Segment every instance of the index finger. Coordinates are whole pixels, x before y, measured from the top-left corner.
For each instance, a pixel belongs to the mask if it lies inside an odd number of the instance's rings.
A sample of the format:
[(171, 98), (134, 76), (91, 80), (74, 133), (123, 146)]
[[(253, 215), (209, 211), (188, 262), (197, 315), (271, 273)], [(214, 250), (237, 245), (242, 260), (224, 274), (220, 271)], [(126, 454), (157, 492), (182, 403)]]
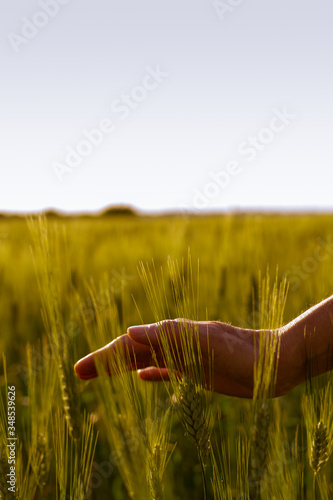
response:
[(109, 375), (115, 374), (116, 359), (119, 360), (119, 356), (123, 356), (123, 360), (126, 364), (127, 369), (133, 369), (142, 368), (154, 365), (153, 353), (151, 347), (140, 343), (138, 343), (131, 339), (129, 335), (124, 334), (105, 346), (89, 354), (77, 362), (74, 367), (75, 372), (78, 377), (83, 380), (92, 378), (98, 376), (98, 367), (99, 362)]

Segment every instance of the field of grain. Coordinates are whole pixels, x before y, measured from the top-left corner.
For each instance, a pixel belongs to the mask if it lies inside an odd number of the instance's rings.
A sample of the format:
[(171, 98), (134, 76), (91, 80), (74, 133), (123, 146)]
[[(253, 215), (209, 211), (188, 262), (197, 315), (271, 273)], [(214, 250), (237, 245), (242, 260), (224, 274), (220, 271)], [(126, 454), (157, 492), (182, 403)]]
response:
[[(135, 372), (125, 373), (124, 366), (115, 366), (118, 376), (82, 381), (76, 378), (73, 369), (74, 362), (125, 332), (129, 326), (156, 321), (156, 309), (142, 281), (142, 269), (157, 269), (157, 283), (164, 286), (170, 318), (177, 317), (181, 310), (201, 319), (219, 320), (248, 328), (260, 327), (260, 281), (270, 274), (272, 288), (276, 275), (278, 285), (285, 278), (289, 287), (283, 319), (286, 323), (314, 304), (331, 295), (333, 290), (333, 215), (286, 215), (232, 214), (223, 216), (189, 217), (182, 216), (140, 217), (130, 215), (66, 218), (50, 217), (45, 220), (0, 217), (0, 350), (2, 354), (0, 378), (2, 402), (0, 409), (0, 498), (41, 499), (187, 499), (240, 499), (244, 498), (308, 499), (333, 497), (333, 467), (330, 459), (333, 443), (330, 404), (333, 398), (333, 384), (329, 374), (314, 381), (307, 393), (305, 384), (273, 401), (254, 401), (205, 393), (197, 382), (184, 379), (182, 387), (148, 384), (137, 379)], [(8, 473), (7, 418), (8, 392), (15, 392), (15, 444), (16, 494), (8, 492), (5, 478)], [(182, 309), (173, 298), (175, 285), (169, 263), (184, 263)], [(190, 251), (197, 302), (185, 302), (191, 287), (187, 264)], [(195, 417), (202, 429), (200, 438), (191, 436)], [(263, 455), (265, 464), (259, 478), (255, 479), (256, 464)], [(184, 393), (195, 403), (188, 407)], [(328, 402), (324, 412), (320, 406), (323, 399)], [(271, 299), (264, 304), (267, 309), (273, 305)], [(199, 260), (199, 283), (196, 275)], [(187, 412), (191, 419), (181, 418)]]

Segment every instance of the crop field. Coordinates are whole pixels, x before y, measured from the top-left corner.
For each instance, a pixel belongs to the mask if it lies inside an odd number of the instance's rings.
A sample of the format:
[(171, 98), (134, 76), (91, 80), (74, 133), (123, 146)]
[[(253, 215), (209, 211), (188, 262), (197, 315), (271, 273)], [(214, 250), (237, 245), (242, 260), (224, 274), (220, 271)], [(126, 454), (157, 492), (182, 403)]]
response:
[[(155, 217), (116, 214), (91, 217), (49, 217), (28, 219), (0, 216), (0, 388), (0, 498), (38, 499), (191, 500), (214, 499), (333, 499), (333, 379), (330, 373), (310, 380), (284, 396), (272, 399), (259, 391), (253, 400), (230, 397), (204, 390), (200, 381), (200, 356), (193, 358), (196, 348), (195, 342), (186, 344), (185, 364), (190, 372), (180, 380), (175, 376), (168, 382), (151, 383), (140, 380), (135, 371), (127, 371), (128, 353), (109, 361), (115, 374), (109, 378), (102, 364), (98, 365), (99, 377), (84, 381), (77, 378), (73, 368), (76, 361), (126, 332), (128, 327), (178, 317), (202, 320), (217, 320), (247, 328), (267, 329), (281, 326), (333, 293), (333, 215), (242, 214), (195, 216), (174, 215)], [(258, 372), (268, 379), (267, 355), (259, 359)]]

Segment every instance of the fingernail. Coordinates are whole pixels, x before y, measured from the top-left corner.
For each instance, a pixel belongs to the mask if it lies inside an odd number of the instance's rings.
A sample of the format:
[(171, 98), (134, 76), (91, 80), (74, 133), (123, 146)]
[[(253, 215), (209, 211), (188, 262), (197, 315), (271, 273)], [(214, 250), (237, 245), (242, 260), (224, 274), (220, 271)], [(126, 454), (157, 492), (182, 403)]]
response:
[(143, 335), (145, 338), (146, 336), (145, 328), (142, 326), (130, 326), (127, 331), (131, 337), (135, 337), (139, 338), (140, 336), (142, 339)]
[(96, 372), (96, 367), (94, 361), (93, 356), (88, 356), (80, 360), (74, 365), (74, 369), (76, 374), (79, 378), (84, 379), (91, 378), (97, 375)]

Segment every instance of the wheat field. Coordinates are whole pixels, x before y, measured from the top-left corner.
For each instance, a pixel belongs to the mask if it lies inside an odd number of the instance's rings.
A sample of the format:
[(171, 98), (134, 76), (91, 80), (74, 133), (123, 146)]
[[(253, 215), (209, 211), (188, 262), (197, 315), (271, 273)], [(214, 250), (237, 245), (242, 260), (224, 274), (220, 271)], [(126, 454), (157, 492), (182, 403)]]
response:
[[(0, 217), (0, 349), (1, 353), (0, 452), (0, 498), (39, 499), (224, 499), (333, 499), (333, 425), (332, 412), (333, 386), (331, 373), (311, 380), (284, 396), (272, 400), (270, 396), (274, 379), (269, 358), (259, 355), (255, 375), (253, 400), (227, 397), (204, 390), (201, 381), (201, 367), (195, 341), (191, 342), (185, 326), (183, 334), (189, 377), (172, 377), (170, 382), (153, 384), (140, 381), (134, 371), (127, 372), (128, 352), (110, 361), (114, 376), (108, 377), (102, 364), (98, 368), (101, 376), (88, 381), (78, 380), (72, 367), (77, 360), (126, 332), (129, 326), (178, 317), (219, 320), (247, 328), (269, 329), (288, 322), (312, 305), (331, 295), (333, 288), (333, 215), (230, 214), (200, 217), (176, 215), (153, 217), (124, 214), (108, 214), (100, 217), (57, 217), (53, 215), (43, 218)], [(11, 458), (15, 466), (15, 493), (8, 490)], [(15, 432), (9, 424), (8, 413), (15, 405)], [(7, 447), (10, 429), (15, 433), (15, 447)], [(171, 364), (172, 358), (165, 339), (166, 360)]]

